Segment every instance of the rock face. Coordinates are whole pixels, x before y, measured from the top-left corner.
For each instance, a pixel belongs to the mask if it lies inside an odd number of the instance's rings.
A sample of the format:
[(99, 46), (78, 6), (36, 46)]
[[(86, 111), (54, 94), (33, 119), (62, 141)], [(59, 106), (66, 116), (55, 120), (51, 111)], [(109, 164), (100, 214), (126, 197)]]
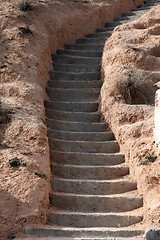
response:
[(149, 157), (158, 156), (154, 144), (154, 138), (153, 134), (154, 126), (154, 99), (156, 88), (154, 85), (160, 80), (160, 51), (160, 6), (155, 6), (154, 8), (139, 19), (135, 21), (116, 27), (112, 35), (105, 44), (102, 62), (103, 85), (101, 91), (101, 108), (105, 121), (108, 122), (118, 141), (122, 152), (125, 153), (127, 164), (129, 165), (132, 178), (137, 181), (140, 192), (144, 194), (144, 221), (147, 226), (158, 226), (160, 211), (160, 204), (159, 183), (160, 179), (159, 164), (160, 158), (158, 157), (156, 161), (151, 163), (145, 160)]
[(150, 228), (146, 230), (145, 233), (144, 238), (142, 239), (147, 240), (159, 240), (160, 238), (160, 228)]

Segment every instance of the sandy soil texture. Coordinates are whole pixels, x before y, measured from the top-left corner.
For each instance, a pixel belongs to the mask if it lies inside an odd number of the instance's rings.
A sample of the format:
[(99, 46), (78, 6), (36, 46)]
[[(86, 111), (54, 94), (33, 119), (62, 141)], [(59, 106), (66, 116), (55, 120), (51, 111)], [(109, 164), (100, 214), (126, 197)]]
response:
[[(160, 5), (153, 8), (139, 19), (130, 23), (116, 27), (110, 39), (106, 42), (103, 55), (102, 64), (102, 71), (104, 79), (104, 83), (101, 92), (101, 107), (105, 120), (108, 121), (120, 145), (122, 153), (125, 153), (127, 165), (129, 164), (131, 176), (138, 184), (138, 188), (144, 199), (144, 222), (146, 226), (159, 226), (160, 214), (160, 169), (159, 171), (160, 158), (154, 143), (154, 101), (156, 88), (155, 86), (160, 80)], [(145, 156), (149, 155), (158, 157), (156, 161), (146, 163)]]

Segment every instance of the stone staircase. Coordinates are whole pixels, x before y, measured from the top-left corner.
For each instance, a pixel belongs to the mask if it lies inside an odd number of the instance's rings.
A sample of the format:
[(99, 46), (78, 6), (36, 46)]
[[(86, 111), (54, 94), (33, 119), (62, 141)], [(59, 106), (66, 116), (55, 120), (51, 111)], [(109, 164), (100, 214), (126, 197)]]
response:
[(64, 50), (58, 50), (56, 55), (52, 55), (54, 72), (50, 72), (51, 79), (48, 83), (47, 91), (50, 100), (45, 102), (50, 150), (52, 177), (52, 192), (50, 196), (51, 206), (48, 213), (48, 225), (40, 227), (33, 226), (25, 228), (26, 234), (30, 235), (28, 239), (42, 239), (109, 239), (139, 239), (143, 232), (140, 228), (136, 225), (142, 221), (142, 210), (143, 202), (142, 197), (138, 196), (136, 183), (129, 181), (129, 169), (125, 165), (124, 155), (120, 153), (119, 145), (115, 139), (114, 134), (110, 131), (109, 126), (101, 121), (101, 115), (98, 109), (100, 90), (102, 83), (100, 79), (100, 68), (101, 56), (104, 44), (107, 38), (111, 35), (114, 28), (116, 26), (138, 18), (153, 6), (160, 3), (160, 1), (150, 1), (141, 6), (137, 9), (124, 14), (113, 22), (106, 24), (104, 28), (97, 29), (96, 33), (90, 34), (83, 39), (78, 39), (75, 44), (67, 44)]

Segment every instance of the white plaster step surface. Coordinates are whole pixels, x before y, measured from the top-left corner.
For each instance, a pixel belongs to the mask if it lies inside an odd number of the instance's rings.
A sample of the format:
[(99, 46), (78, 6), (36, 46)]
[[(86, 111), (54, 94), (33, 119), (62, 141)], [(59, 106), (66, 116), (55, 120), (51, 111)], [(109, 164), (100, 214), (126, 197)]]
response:
[(54, 206), (55, 207), (65, 210), (70, 211), (78, 211), (86, 213), (90, 212), (101, 213), (105, 213), (114, 212), (114, 213), (130, 211), (134, 210), (134, 209), (142, 207), (143, 203), (142, 197), (137, 196), (109, 195), (88, 195), (90, 194), (85, 195), (81, 194), (65, 193), (53, 192), (51, 195), (51, 202)]
[(79, 102), (84, 101), (88, 102), (91, 101), (96, 101), (98, 99), (100, 92), (101, 91), (97, 88), (87, 89), (71, 89), (55, 88), (51, 88), (47, 87), (47, 92), (51, 100), (66, 101), (70, 101), (74, 102), (81, 101)]
[(69, 111), (74, 112), (72, 111), (77, 112), (94, 112), (98, 111), (98, 103), (97, 101), (93, 102), (72, 102), (54, 101), (46, 100), (45, 103), (45, 107), (48, 108), (58, 110)]
[(52, 119), (47, 118), (46, 120), (47, 122), (47, 126), (56, 130), (64, 131), (68, 131), (83, 132), (102, 132), (106, 131), (107, 125), (103, 123), (94, 123), (76, 122), (64, 121)]
[(139, 222), (143, 220), (142, 216), (138, 215), (133, 215), (133, 213), (111, 213), (113, 212), (107, 213), (89, 213), (65, 211), (61, 211), (58, 209), (54, 209), (54, 211), (49, 212), (48, 215), (48, 219), (51, 223), (56, 224), (60, 226), (81, 227), (85, 228), (90, 227), (126, 227)]
[(114, 153), (119, 152), (120, 149), (118, 143), (115, 141), (105, 141), (101, 142), (97, 141), (75, 141), (63, 140), (59, 139), (49, 138), (49, 142), (50, 148), (58, 151), (69, 152), (80, 152), (95, 153), (99, 152), (100, 153)]
[(81, 165), (65, 165), (55, 164), (56, 163), (52, 164), (51, 165), (52, 174), (56, 177), (71, 179), (80, 179), (97, 180), (101, 180), (118, 179), (124, 176), (129, 174), (129, 170), (128, 167), (122, 166), (111, 166), (101, 165), (97, 166)]
[(51, 182), (53, 191), (65, 193), (84, 194), (99, 195), (97, 194), (103, 195), (101, 194), (106, 195), (114, 194), (118, 194), (127, 192), (132, 191), (137, 189), (137, 184), (134, 182), (129, 181), (120, 179), (121, 180), (86, 180), (79, 178), (81, 179), (71, 179), (57, 178), (53, 178)]
[(88, 165), (93, 165), (97, 166), (104, 165), (106, 166), (111, 165), (117, 165), (123, 163), (124, 163), (125, 159), (123, 154), (117, 153), (119, 154), (99, 153), (91, 153), (73, 152), (64, 152), (50, 150), (50, 155), (52, 163), (55, 162), (60, 163), (58, 164), (63, 164), (67, 165), (70, 164), (87, 166)]
[(77, 122), (100, 122), (101, 118), (101, 114), (98, 112), (94, 113), (80, 112), (73, 112), (65, 111), (50, 109), (46, 108), (46, 116), (51, 119), (55, 119), (62, 120)]
[(88, 65), (99, 64), (99, 63), (101, 59), (100, 58), (86, 57), (76, 56), (72, 56), (66, 55), (59, 54), (55, 55), (52, 55), (52, 61), (53, 59), (54, 63), (67, 64), (79, 64), (81, 65), (86, 64)]
[(83, 73), (88, 72), (93, 72), (100, 71), (100, 64), (82, 64), (84, 63), (80, 64), (66, 64), (54, 63), (53, 66), (54, 70), (57, 71), (66, 72), (79, 73), (83, 72), (81, 73), (85, 72)]
[(117, 240), (127, 240), (131, 238), (132, 240), (136, 238), (136, 240), (139, 240), (135, 237), (143, 234), (143, 231), (138, 229), (117, 228), (108, 228), (102, 227), (98, 228), (94, 227), (88, 228), (79, 228), (59, 226), (55, 225), (51, 226), (47, 225), (49, 226), (41, 227), (26, 227), (25, 230), (26, 234), (38, 235), (45, 236), (52, 236), (59, 239), (64, 238), (64, 240), (81, 239), (94, 239)]
[(114, 134), (110, 131), (106, 132), (80, 132), (62, 131), (58, 131), (49, 129), (48, 132), (48, 137), (50, 138), (66, 140), (77, 141), (97, 141), (101, 142), (106, 141), (111, 141), (115, 140)]
[(101, 51), (103, 50), (104, 44), (93, 44), (95, 43), (91, 44), (80, 44), (76, 43), (74, 44), (66, 44), (65, 47), (66, 49), (77, 50), (88, 50)]
[(50, 71), (50, 75), (51, 79), (58, 80), (63, 80), (61, 81), (68, 80), (75, 81), (73, 80), (80, 81), (78, 80), (82, 81), (87, 80), (87, 81), (94, 80), (99, 80), (100, 78), (100, 72), (95, 71), (91, 72), (83, 73), (76, 73), (66, 72), (62, 72)]
[(97, 58), (101, 58), (102, 52), (103, 51), (98, 51), (94, 50), (96, 51), (90, 50), (72, 50), (62, 49), (58, 49), (57, 52), (58, 55), (62, 55), (60, 54), (72, 56), (78, 56), (95, 58), (99, 57)]
[(104, 44), (108, 37), (99, 37), (95, 38), (91, 37), (93, 38), (88, 38), (78, 39), (76, 42), (79, 44)]
[(64, 81), (54, 80), (50, 80), (48, 83), (48, 87), (55, 88), (78, 88), (78, 89), (82, 88), (80, 89), (84, 88), (82, 89), (89, 88), (98, 88), (100, 89), (102, 85), (102, 81), (100, 80), (96, 80), (86, 81), (88, 80), (82, 81), (70, 81), (66, 80)]

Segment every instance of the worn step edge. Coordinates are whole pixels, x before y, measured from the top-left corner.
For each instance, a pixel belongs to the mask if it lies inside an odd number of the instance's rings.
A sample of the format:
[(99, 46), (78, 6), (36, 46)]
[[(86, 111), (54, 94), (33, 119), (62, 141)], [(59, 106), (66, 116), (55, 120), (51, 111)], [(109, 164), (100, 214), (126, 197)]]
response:
[(111, 132), (110, 131), (106, 132), (81, 132), (65, 131), (55, 130), (49, 129), (48, 132), (48, 137), (50, 138), (54, 138), (66, 140), (67, 139), (73, 141), (73, 140), (84, 141), (97, 141), (101, 142), (106, 141), (115, 140), (114, 134)]
[(134, 196), (130, 196), (132, 195), (126, 196), (117, 194), (116, 196), (114, 195), (91, 195), (87, 194), (87, 195), (82, 194), (66, 193), (62, 193), (53, 191), (51, 195), (50, 194), (51, 204), (53, 204), (55, 208), (56, 207), (64, 210), (77, 211), (75, 212), (80, 211), (86, 213), (86, 212), (95, 213), (108, 213), (112, 212), (116, 213), (120, 213), (134, 210), (143, 206), (143, 202), (142, 197)]
[(73, 237), (71, 236), (78, 237), (86, 237), (86, 238), (92, 235), (94, 239), (94, 237), (101, 235), (101, 237), (133, 237), (138, 236), (144, 233), (144, 231), (142, 230), (134, 230), (111, 228), (102, 228), (104, 227), (96, 228), (79, 228), (65, 227), (57, 226), (53, 225), (55, 226), (33, 227), (25, 227), (25, 233), (28, 234), (34, 235), (51, 236), (58, 236)]
[(73, 102), (61, 101), (57, 101), (45, 100), (44, 104), (46, 108), (49, 108), (57, 110), (73, 111), (76, 112), (94, 112), (98, 111), (98, 101), (92, 102)]
[(71, 179), (57, 178), (53, 178), (52, 176), (51, 180), (51, 184), (52, 188), (53, 191), (77, 194), (87, 194), (98, 195), (98, 194), (103, 192), (103, 195), (109, 195), (114, 194), (116, 195), (137, 190), (137, 184), (134, 182), (129, 181), (120, 179), (116, 180), (91, 180), (85, 179), (87, 180), (81, 179)]
[(97, 141), (75, 141), (65, 140), (53, 138), (49, 138), (49, 144), (51, 149), (54, 149), (66, 152), (68, 151), (71, 152), (89, 152), (94, 153), (98, 152), (107, 153), (115, 153), (120, 151), (120, 148), (117, 142), (118, 141), (105, 141), (101, 142)]

